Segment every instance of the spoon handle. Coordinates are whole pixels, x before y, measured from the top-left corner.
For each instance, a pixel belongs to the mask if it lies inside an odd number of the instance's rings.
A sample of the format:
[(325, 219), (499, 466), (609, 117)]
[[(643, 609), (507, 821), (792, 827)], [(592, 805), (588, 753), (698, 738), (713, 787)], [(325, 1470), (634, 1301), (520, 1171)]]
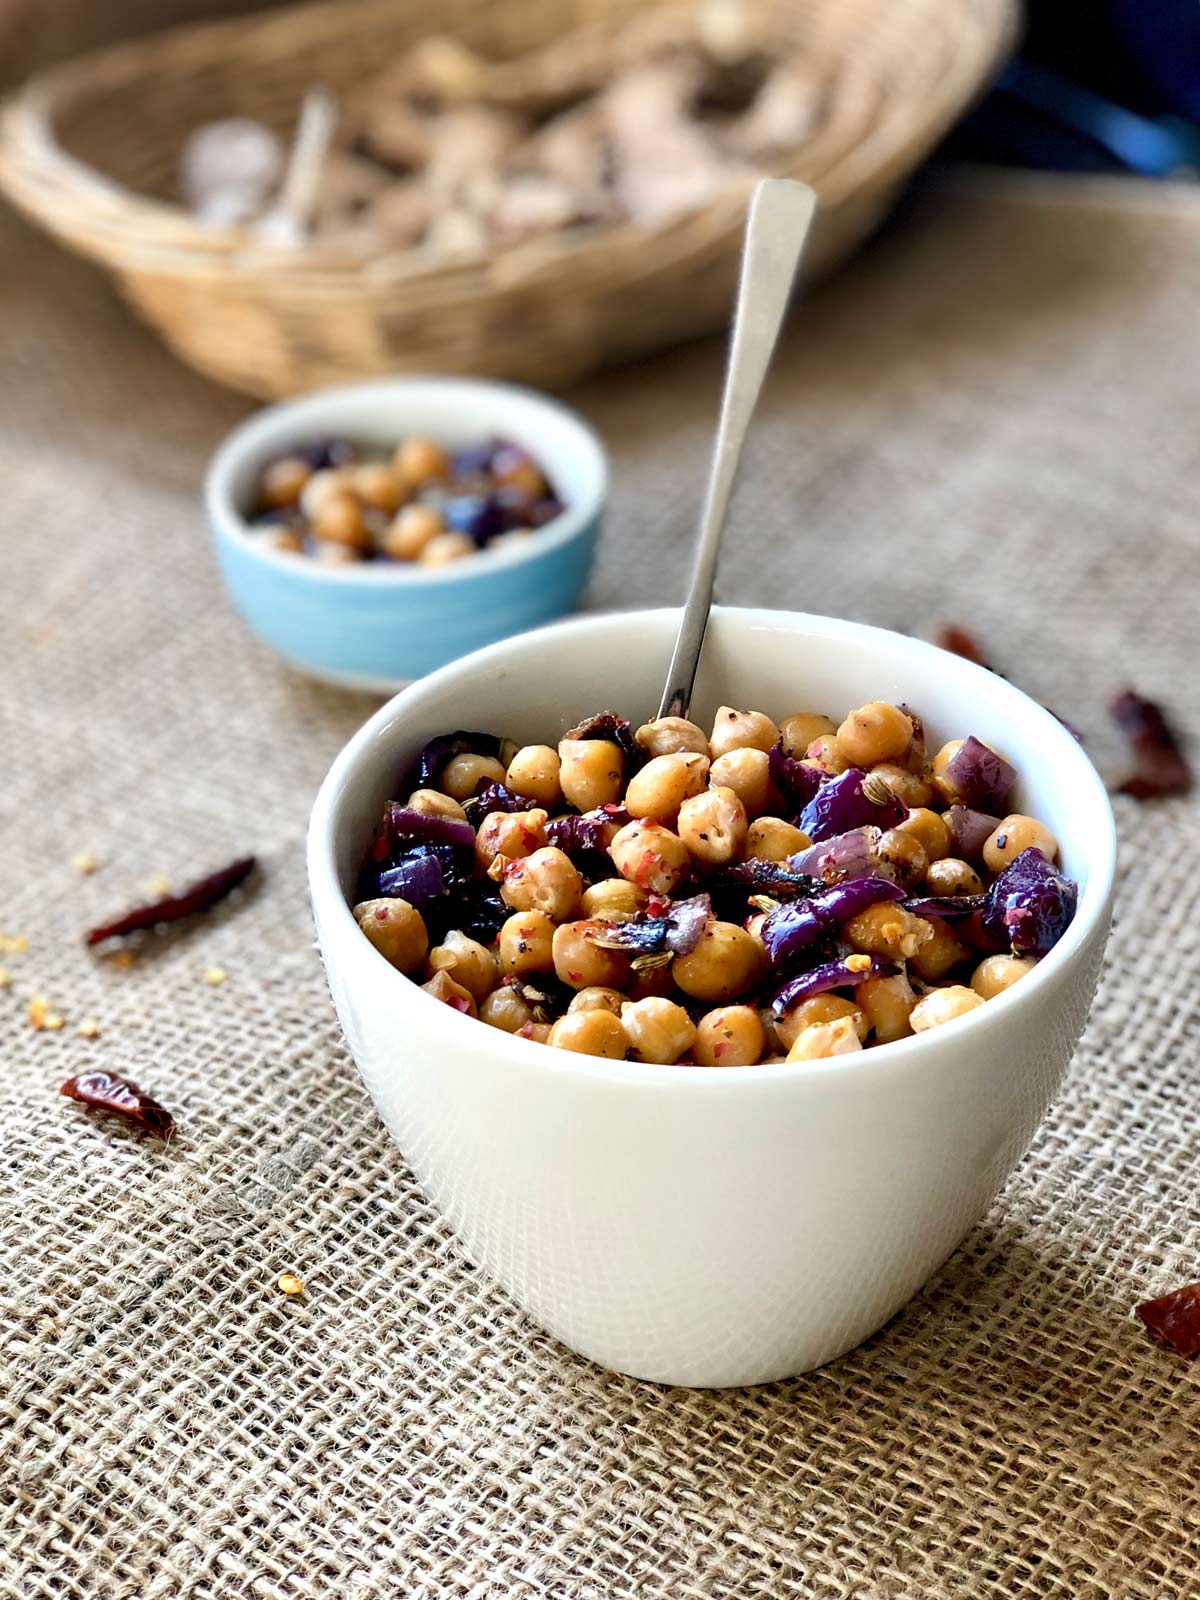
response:
[(747, 224), (741, 275), (719, 425), (702, 515), (690, 585), (658, 716), (687, 716), (711, 606), (718, 550), (743, 444), (787, 306), (793, 280), (816, 205), (816, 193), (806, 185), (793, 180), (769, 179), (759, 182), (752, 195)]

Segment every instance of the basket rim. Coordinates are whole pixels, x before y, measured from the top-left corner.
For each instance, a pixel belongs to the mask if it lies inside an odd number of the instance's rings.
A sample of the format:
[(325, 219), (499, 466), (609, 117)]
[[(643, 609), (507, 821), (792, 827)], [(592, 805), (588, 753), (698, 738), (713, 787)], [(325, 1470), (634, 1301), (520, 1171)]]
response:
[[(64, 61), (34, 76), (0, 104), (0, 186), (11, 200), (68, 243), (116, 268), (172, 277), (220, 276), (227, 280), (270, 279), (315, 294), (354, 283), (382, 290), (397, 284), (438, 283), (452, 300), (457, 284), (496, 286), (536, 280), (540, 270), (556, 271), (600, 240), (614, 248), (663, 241), (707, 216), (713, 233), (739, 228), (748, 180), (731, 182), (704, 207), (672, 217), (650, 229), (631, 221), (531, 240), (458, 258), (435, 258), (412, 246), (385, 249), (373, 254), (315, 245), (293, 252), (262, 244), (239, 229), (206, 229), (182, 207), (129, 189), (60, 145), (55, 134), (56, 116), (81, 96), (145, 77), (147, 69), (185, 56), (189, 65), (227, 59), (230, 40), (282, 36), (296, 10), (346, 26), (346, 0), (316, 0), (302, 6), (166, 28)], [(923, 155), (981, 87), (1019, 31), (1020, 0), (948, 0), (945, 9), (970, 47), (944, 51), (937, 99), (884, 94), (867, 130), (830, 155), (822, 172), (804, 167), (802, 146), (772, 170), (810, 182), (827, 211), (886, 186), (914, 166), (913, 151)], [(391, 10), (391, 0), (352, 0), (360, 15)], [(843, 70), (859, 70), (852, 54), (842, 61)]]

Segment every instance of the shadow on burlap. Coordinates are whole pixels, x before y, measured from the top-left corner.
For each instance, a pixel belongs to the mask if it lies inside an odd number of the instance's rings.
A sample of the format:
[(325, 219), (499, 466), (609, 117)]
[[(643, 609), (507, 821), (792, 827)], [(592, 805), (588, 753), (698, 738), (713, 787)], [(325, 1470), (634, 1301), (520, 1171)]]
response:
[[(1195, 806), (1120, 807), (1124, 871), (1109, 970), (1067, 1088), (1019, 1174), (938, 1278), (869, 1344), (814, 1376), (757, 1391), (699, 1394), (654, 1388), (592, 1368), (543, 1335), (461, 1260), (377, 1123), (332, 1020), (307, 915), (300, 848), (308, 805), (326, 764), (372, 703), (311, 685), (278, 665), (244, 634), (218, 588), (195, 493), (203, 458), (246, 406), (191, 377), (131, 323), (99, 275), (4, 224), (0, 448), (5, 477), (0, 926), (31, 941), (0, 1001), (3, 1028), (0, 1304), (0, 1596), (94, 1600), (538, 1597), (752, 1600), (756, 1597), (1149, 1600), (1200, 1594), (1200, 1522), (1194, 1465), (1200, 1374), (1145, 1342), (1130, 1306), (1200, 1272), (1200, 1096)], [(725, 599), (832, 610), (920, 633), (950, 619), (975, 628), (1003, 669), (1082, 728), (1102, 763), (1112, 760), (1102, 701), (1129, 678), (1194, 721), (1200, 455), (1195, 424), (1200, 195), (1050, 184), (960, 188), (933, 196), (796, 318), (763, 403), (721, 584)], [(617, 486), (592, 603), (647, 606), (679, 597), (723, 356), (709, 343), (594, 383), (577, 398), (612, 445)], [(176, 882), (251, 848), (265, 861), (263, 890), (125, 971), (83, 954), (79, 932), (162, 872)], [(56, 1095), (61, 1079), (94, 1063), (129, 1071), (177, 1111), (181, 1133), (168, 1152), (94, 1120)], [(34, 990), (68, 1014), (61, 1034), (34, 1034), (22, 1018)], [(309, 1285), (299, 1302), (273, 1288), (284, 1269)], [(85, 849), (102, 863), (88, 879), (69, 865)], [(84, 1015), (101, 1024), (94, 1044), (73, 1034)]]

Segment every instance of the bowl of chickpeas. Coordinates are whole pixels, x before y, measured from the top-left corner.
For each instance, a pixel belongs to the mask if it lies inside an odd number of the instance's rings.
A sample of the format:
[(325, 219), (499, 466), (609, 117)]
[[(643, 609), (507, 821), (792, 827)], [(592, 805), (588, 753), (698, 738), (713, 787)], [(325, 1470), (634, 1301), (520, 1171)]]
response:
[(411, 377), (349, 385), (266, 407), (234, 430), (216, 452), (206, 477), (205, 498), (219, 562), (231, 598), (245, 621), (267, 645), (308, 675), (350, 687), (389, 692), (481, 646), (559, 617), (576, 608), (590, 572), (607, 491), (607, 463), (600, 440), (577, 413), (534, 391), (487, 380)]
[(747, 1384), (805, 1372), (851, 1347), (882, 1325), (936, 1269), (986, 1208), (1028, 1145), (1065, 1072), (1092, 998), (1108, 928), (1116, 847), (1105, 786), (1066, 727), (1002, 678), (920, 641), (857, 624), (806, 615), (716, 608), (689, 718), (656, 719), (652, 709), (679, 619), (671, 611), (579, 618), (486, 649), (399, 694), (346, 746), (317, 798), (309, 835), (309, 875), (319, 940), (338, 1016), (371, 1096), (425, 1189), (475, 1259), (542, 1325), (585, 1356), (644, 1379), (701, 1386)]

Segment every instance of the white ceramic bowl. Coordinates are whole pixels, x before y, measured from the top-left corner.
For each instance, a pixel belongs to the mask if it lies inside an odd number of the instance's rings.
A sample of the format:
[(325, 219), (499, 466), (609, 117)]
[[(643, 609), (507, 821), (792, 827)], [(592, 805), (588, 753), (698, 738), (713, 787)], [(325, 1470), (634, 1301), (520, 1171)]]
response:
[[(546, 395), (507, 384), (471, 378), (405, 377), (331, 388), (264, 408), (231, 432), (212, 459), (204, 485), (207, 509), (221, 570), (235, 607), (260, 638), (300, 670), (337, 685), (388, 692), (466, 653), (574, 610), (592, 565), (607, 489), (607, 463), (600, 441), (580, 416)], [(490, 548), (442, 568), (424, 568), (411, 563), (373, 562), (334, 568), (271, 548), (248, 530), (247, 519), (259, 474), (269, 459), (325, 436), (386, 448), (413, 433), (429, 434), (455, 449), (498, 435), (522, 446), (541, 463), (565, 505), (561, 515), (524, 540)]]
[(845, 1058), (721, 1070), (598, 1061), (514, 1038), (458, 1014), (394, 971), (358, 932), (346, 899), (384, 802), (402, 792), (402, 774), (428, 737), (462, 725), (549, 743), (582, 715), (609, 705), (636, 719), (652, 716), (678, 617), (667, 611), (577, 619), (484, 650), (401, 693), (366, 724), (337, 759), (315, 803), (309, 839), (310, 884), (319, 940), (339, 1017), (370, 1094), (422, 1184), (475, 1260), (541, 1324), (584, 1355), (638, 1377), (702, 1387), (747, 1384), (800, 1373), (839, 1355), (881, 1326), (941, 1264), (987, 1207), (1021, 1156), (1061, 1081), (1090, 1006), (1109, 924), (1115, 849), (1110, 804), (1097, 772), (1054, 716), (998, 676), (914, 639), (850, 623), (797, 614), (718, 609), (711, 622), (693, 708), (702, 724), (722, 701), (782, 715), (810, 707), (838, 715), (872, 697), (910, 702), (925, 718), (933, 745), (972, 732), (1003, 749), (1019, 768), (1018, 806), (1048, 821), (1082, 890), (1077, 915), (1062, 941), (1021, 984), (964, 1018), (925, 1034)]

